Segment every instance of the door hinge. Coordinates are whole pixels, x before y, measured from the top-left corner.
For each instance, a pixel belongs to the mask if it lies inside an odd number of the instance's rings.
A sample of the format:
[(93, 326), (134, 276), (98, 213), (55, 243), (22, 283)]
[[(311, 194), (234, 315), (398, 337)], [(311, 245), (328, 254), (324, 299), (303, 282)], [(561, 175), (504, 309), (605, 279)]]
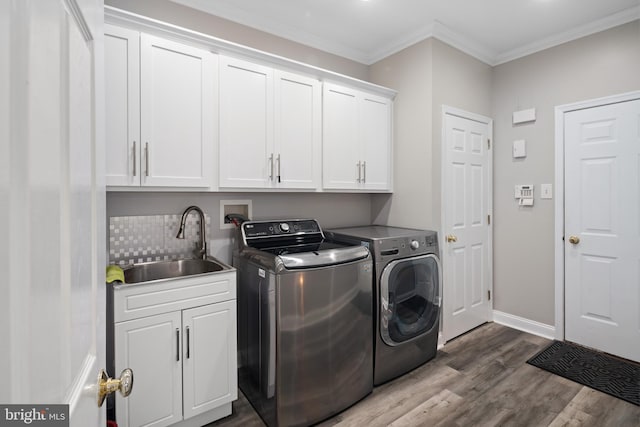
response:
[(489, 300), (491, 300), (491, 290), (489, 290), (487, 291), (488, 299)]
[(489, 137), (487, 140), (488, 149), (492, 148), (491, 147), (491, 140)]
[(491, 217), (492, 216), (488, 215), (487, 216), (488, 225), (492, 224), (491, 223)]

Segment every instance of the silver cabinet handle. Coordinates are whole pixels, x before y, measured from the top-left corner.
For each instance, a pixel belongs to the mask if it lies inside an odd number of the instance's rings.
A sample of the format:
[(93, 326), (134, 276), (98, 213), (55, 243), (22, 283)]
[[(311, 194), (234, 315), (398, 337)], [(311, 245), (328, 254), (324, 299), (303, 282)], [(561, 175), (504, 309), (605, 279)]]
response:
[(136, 141), (133, 141), (133, 176), (135, 177), (137, 174), (137, 164), (136, 166), (137, 161), (136, 146)]
[(145, 176), (149, 177), (149, 145), (147, 141), (145, 144)]
[(366, 183), (366, 161), (363, 161), (362, 164), (363, 171), (363, 175), (362, 182), (365, 183)]
[(188, 360), (190, 357), (190, 329), (187, 325), (186, 330), (186, 335), (187, 347), (186, 356)]
[(176, 328), (176, 344), (177, 348), (176, 355), (176, 361), (180, 361), (180, 332), (179, 328)]
[(269, 180), (272, 181), (273, 181), (274, 169), (274, 165), (273, 152), (269, 157), (269, 169), (270, 171), (269, 176)]
[(358, 183), (362, 182), (361, 179), (361, 163), (359, 160), (357, 164), (358, 176), (357, 181)]
[(280, 154), (278, 154), (277, 159), (277, 182), (280, 183), (281, 181), (281, 158)]

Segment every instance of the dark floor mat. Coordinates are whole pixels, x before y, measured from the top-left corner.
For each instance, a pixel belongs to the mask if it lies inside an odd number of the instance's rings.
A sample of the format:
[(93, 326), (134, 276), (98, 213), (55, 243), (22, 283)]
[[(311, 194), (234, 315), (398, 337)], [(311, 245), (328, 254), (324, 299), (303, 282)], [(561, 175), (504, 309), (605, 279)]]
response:
[(527, 363), (576, 382), (634, 404), (640, 406), (640, 365), (575, 345), (568, 343), (555, 341), (545, 349), (527, 361)]

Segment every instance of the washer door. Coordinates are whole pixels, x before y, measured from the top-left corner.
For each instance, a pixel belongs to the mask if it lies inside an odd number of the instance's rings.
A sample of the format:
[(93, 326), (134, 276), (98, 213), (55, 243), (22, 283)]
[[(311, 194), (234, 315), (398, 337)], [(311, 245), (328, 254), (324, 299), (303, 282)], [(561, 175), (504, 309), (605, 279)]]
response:
[(416, 338), (431, 330), (435, 325), (439, 315), (440, 300), (440, 285), (441, 277), (439, 261), (434, 254), (391, 261), (383, 270), (380, 281), (380, 331), (383, 341), (391, 347)]

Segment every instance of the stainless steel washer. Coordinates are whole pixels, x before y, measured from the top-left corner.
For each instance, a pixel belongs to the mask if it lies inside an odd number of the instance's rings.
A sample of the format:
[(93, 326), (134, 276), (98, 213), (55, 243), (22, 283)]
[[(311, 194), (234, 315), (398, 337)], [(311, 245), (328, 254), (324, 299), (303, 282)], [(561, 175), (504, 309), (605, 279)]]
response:
[(239, 248), (234, 252), (233, 262), (238, 274), (238, 325), (239, 385), (254, 408), (269, 426), (297, 426), (314, 424), (339, 412), (369, 394), (373, 390), (372, 293), (373, 268), (369, 251), (361, 246), (327, 242), (316, 220), (283, 220), (277, 221), (250, 221), (242, 223)]
[(326, 231), (327, 238), (336, 242), (361, 245), (369, 248), (374, 260), (374, 279), (373, 283), (374, 295), (375, 332), (374, 343), (374, 385), (378, 385), (397, 377), (417, 367), (436, 356), (437, 348), (441, 300), (441, 275), (437, 236), (436, 231), (431, 231), (373, 225), (369, 226), (345, 228)]

